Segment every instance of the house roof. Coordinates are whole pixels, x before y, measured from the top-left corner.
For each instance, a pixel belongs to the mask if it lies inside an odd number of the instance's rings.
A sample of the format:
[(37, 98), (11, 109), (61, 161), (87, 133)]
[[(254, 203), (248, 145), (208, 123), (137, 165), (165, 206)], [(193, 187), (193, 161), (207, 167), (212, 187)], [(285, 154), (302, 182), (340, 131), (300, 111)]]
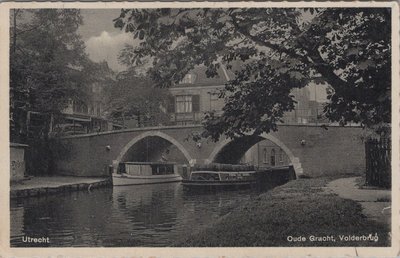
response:
[(227, 70), (222, 64), (220, 67), (217, 71), (217, 76), (209, 78), (206, 74), (207, 67), (203, 65), (198, 65), (200, 66), (197, 66), (188, 73), (194, 75), (194, 79), (193, 83), (180, 83), (175, 85), (174, 88), (179, 87), (184, 87), (191, 86), (189, 87), (204, 86), (212, 86), (223, 85), (233, 78), (234, 76), (233, 72), (229, 70)]

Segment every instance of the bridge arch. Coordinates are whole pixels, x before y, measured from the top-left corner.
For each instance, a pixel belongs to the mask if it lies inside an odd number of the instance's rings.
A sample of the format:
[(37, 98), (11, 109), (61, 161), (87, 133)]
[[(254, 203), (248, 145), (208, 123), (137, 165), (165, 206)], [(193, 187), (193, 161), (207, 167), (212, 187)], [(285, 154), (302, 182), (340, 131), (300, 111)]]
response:
[[(260, 140), (258, 141), (264, 140), (268, 140), (272, 142), (282, 149), (288, 157), (294, 169), (297, 176), (302, 175), (303, 171), (301, 163), (299, 158), (295, 156), (291, 150), (281, 141), (276, 137), (270, 134), (264, 133), (260, 135), (259, 136)], [(213, 150), (206, 161), (208, 163), (210, 163), (214, 161), (221, 152), (226, 147), (234, 141), (233, 139), (227, 138), (227, 139), (220, 141), (217, 145)]]
[(114, 172), (115, 172), (119, 164), (124, 157), (131, 148), (132, 147), (137, 143), (147, 137), (159, 137), (169, 142), (177, 147), (181, 152), (182, 153), (189, 163), (193, 161), (192, 157), (182, 144), (172, 137), (160, 131), (147, 131), (135, 137), (126, 144), (121, 150), (119, 154), (115, 160), (113, 162)]

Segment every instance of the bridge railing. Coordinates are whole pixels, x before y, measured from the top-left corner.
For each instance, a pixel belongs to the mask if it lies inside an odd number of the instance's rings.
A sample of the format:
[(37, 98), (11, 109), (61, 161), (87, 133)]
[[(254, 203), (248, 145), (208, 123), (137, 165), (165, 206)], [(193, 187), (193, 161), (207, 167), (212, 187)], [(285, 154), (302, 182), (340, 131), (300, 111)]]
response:
[[(322, 106), (321, 108), (296, 109), (290, 112), (285, 113), (282, 119), (282, 124), (293, 125), (324, 125), (339, 126), (339, 123), (329, 121), (329, 119), (324, 115)], [(193, 112), (191, 113), (172, 113), (171, 116), (170, 125), (193, 125), (200, 124), (204, 118), (204, 112)], [(358, 126), (361, 124), (355, 123), (349, 123), (345, 126)], [(218, 114), (222, 114), (222, 110), (216, 113)]]
[[(339, 123), (329, 121), (323, 113), (323, 107), (317, 107), (319, 108), (297, 109), (290, 112), (285, 113), (280, 124), (289, 125), (314, 125), (339, 126)], [(189, 113), (169, 113), (170, 120), (166, 122), (162, 122), (150, 120), (143, 121), (136, 127), (147, 128), (145, 127), (163, 126), (186, 125), (200, 125), (204, 118), (206, 112), (191, 112)], [(360, 124), (356, 123), (350, 123), (345, 126), (360, 126)], [(222, 111), (217, 111), (216, 114), (222, 114)]]
[(171, 113), (170, 115), (171, 119), (169, 123), (169, 125), (190, 125), (201, 124), (201, 123), (204, 118), (204, 113), (202, 112), (193, 112), (189, 113)]

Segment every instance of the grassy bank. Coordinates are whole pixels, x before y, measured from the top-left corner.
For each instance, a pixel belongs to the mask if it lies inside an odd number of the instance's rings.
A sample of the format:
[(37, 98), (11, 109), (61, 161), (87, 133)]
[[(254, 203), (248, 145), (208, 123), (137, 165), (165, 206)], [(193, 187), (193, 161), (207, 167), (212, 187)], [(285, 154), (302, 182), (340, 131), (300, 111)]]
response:
[[(361, 207), (357, 202), (343, 199), (324, 190), (324, 186), (333, 179), (327, 178), (318, 178), (316, 179), (298, 179), (276, 188), (253, 199), (249, 202), (240, 204), (230, 212), (208, 227), (178, 242), (175, 246), (194, 246), (207, 247), (224, 246), (228, 247), (255, 246), (263, 246), (267, 247), (276, 246), (389, 246), (388, 234), (389, 229), (385, 226), (369, 220), (361, 213)], [(368, 236), (377, 233), (378, 241), (362, 240), (340, 239), (340, 236)], [(289, 241), (290, 237), (305, 237), (300, 241)], [(330, 236), (327, 238), (316, 238), (312, 239), (312, 236), (319, 237)]]

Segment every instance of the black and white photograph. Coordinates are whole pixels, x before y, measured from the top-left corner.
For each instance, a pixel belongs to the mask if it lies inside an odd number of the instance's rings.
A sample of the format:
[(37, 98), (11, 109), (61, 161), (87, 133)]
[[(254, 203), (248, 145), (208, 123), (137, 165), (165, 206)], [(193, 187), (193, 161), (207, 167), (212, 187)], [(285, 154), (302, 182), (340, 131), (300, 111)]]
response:
[(4, 122), (8, 138), (9, 163), (4, 171), (7, 204), (2, 213), (9, 213), (9, 238), (5, 242), (9, 249), (91, 247), (167, 248), (198, 247), (349, 247), (350, 254), (357, 256), (364, 246), (392, 250), (398, 243), (398, 190), (398, 112), (394, 99), (398, 97), (398, 7), (394, 1), (374, 6), (360, 3), (337, 5), (299, 4), (276, 6), (260, 3), (254, 6), (248, 4), (164, 3), (159, 6), (147, 4), (86, 5), (10, 5), (6, 7), (8, 26), (2, 37), (2, 44), (9, 57), (6, 61), (8, 80), (1, 86), (7, 95), (1, 105), (8, 110), (9, 123)]

